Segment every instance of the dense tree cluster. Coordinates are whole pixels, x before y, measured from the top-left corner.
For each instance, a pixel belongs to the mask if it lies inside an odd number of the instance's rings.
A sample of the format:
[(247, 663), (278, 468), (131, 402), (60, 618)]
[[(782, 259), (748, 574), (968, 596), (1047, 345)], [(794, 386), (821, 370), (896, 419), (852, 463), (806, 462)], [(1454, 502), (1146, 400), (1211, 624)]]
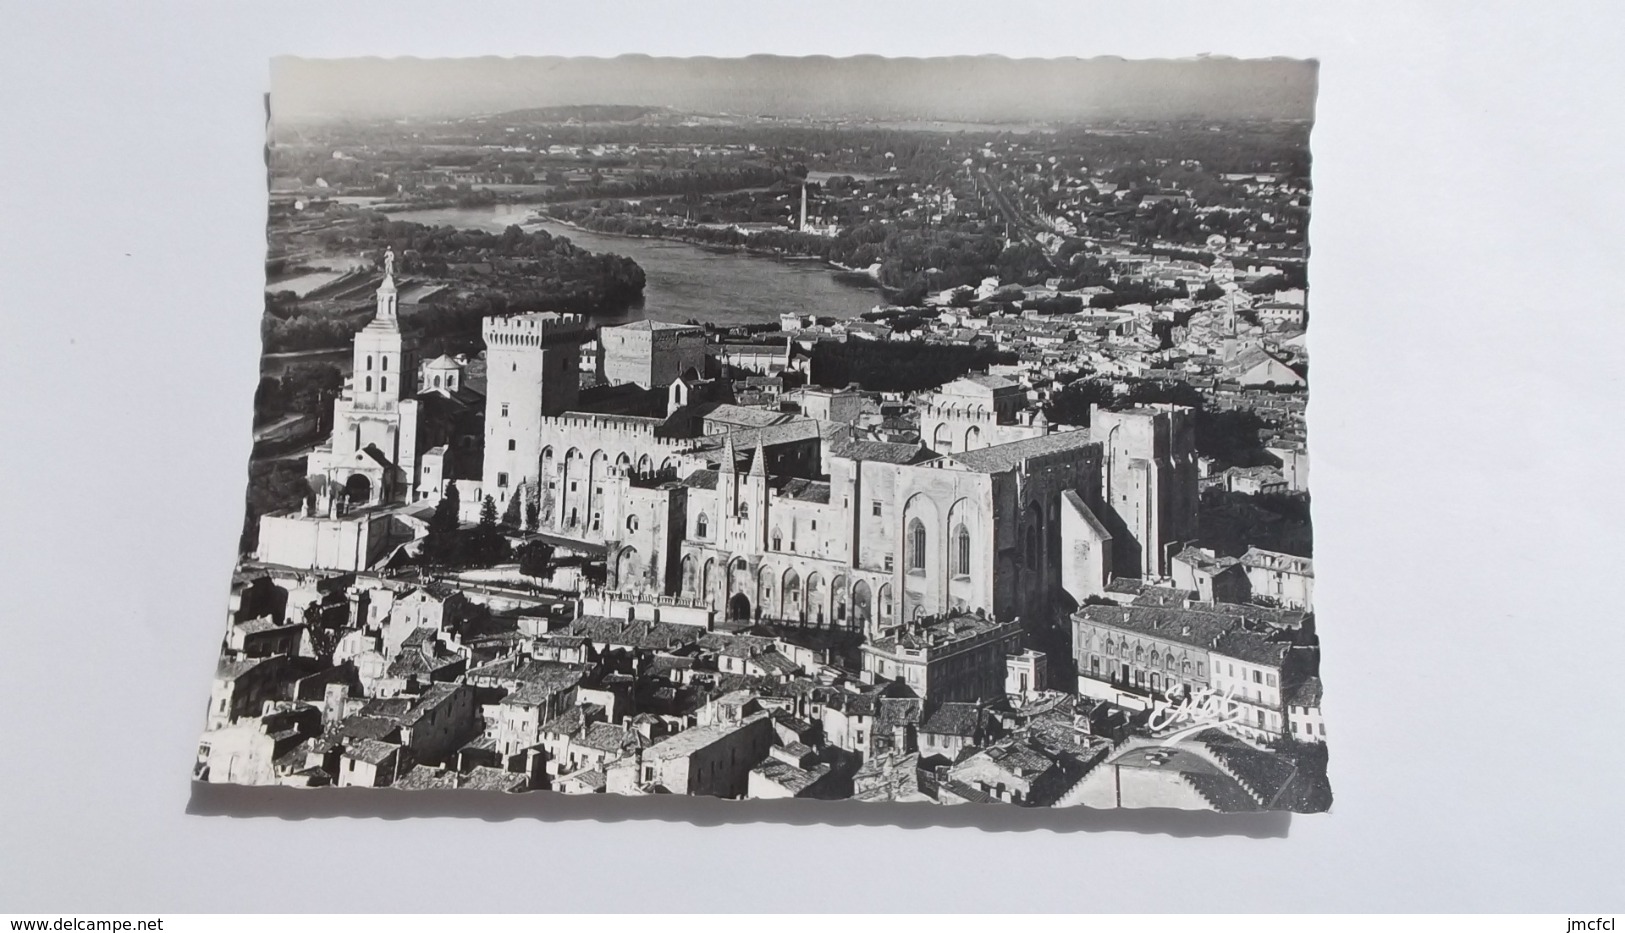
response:
[(1014, 354), (980, 347), (919, 342), (821, 341), (814, 346), (812, 354), (812, 381), (818, 385), (838, 388), (857, 383), (869, 390), (891, 392), (918, 391), (935, 387), (992, 364), (1014, 362)]
[(1205, 491), (1200, 502), (1199, 522), (1204, 542), (1223, 555), (1238, 556), (1251, 546), (1312, 558), (1312, 528), (1310, 520), (1310, 501), (1307, 493), (1275, 494), (1247, 494), (1214, 488)]
[(551, 573), (555, 547), (544, 541), (537, 539), (526, 542), (516, 552), (520, 572), (524, 575), (539, 579), (547, 577)]
[[(364, 212), (319, 234), (319, 243), (333, 252), (382, 254), (385, 247), (393, 247), (399, 256), (399, 272), (441, 280), (453, 286), (448, 294), (402, 318), (402, 328), (430, 352), (478, 350), (480, 321), (483, 316), (542, 310), (557, 310), (591, 315), (618, 314), (642, 299), (645, 272), (629, 257), (585, 251), (566, 238), (511, 225), (501, 233), (389, 220), (378, 213)], [(266, 353), (346, 347), (373, 314), (370, 300), (339, 307), (325, 301), (302, 301), (289, 292), (268, 294), (261, 332)]]
[(288, 415), (324, 415), (326, 408), (343, 384), (343, 374), (335, 365), (324, 363), (302, 363), (289, 366), (280, 377), (263, 376), (256, 390), (254, 405), (256, 423), (270, 422)]
[(511, 551), (509, 543), (498, 527), (495, 502), (487, 496), (481, 504), (481, 519), (473, 528), (463, 529), (459, 522), (460, 500), (455, 483), (447, 487), (430, 519), (428, 529), (420, 544), (419, 562), (429, 568), (450, 568), (486, 567), (509, 560)]
[(598, 199), (642, 198), (673, 195), (692, 196), (756, 186), (770, 186), (785, 179), (785, 171), (760, 164), (744, 163), (735, 165), (661, 171), (637, 171), (610, 178), (601, 177), (582, 183), (571, 183), (556, 188), (542, 195), (541, 200), (551, 202)]
[(1200, 391), (1186, 383), (1149, 380), (1127, 381), (1127, 391), (1119, 395), (1112, 381), (1087, 376), (1069, 383), (1053, 395), (1043, 411), (1052, 423), (1088, 426), (1092, 405), (1111, 410), (1121, 410), (1138, 404), (1167, 403), (1187, 406), (1195, 410), (1194, 426), (1196, 450), (1199, 455), (1211, 458), (1217, 468), (1269, 465), (1277, 461), (1263, 449), (1262, 432), (1269, 424), (1250, 410), (1222, 410), (1208, 407)]
[(246, 497), (244, 525), (240, 537), (239, 548), (242, 553), (252, 552), (257, 546), (258, 518), (269, 513), (301, 508), (312, 494), (306, 478), (306, 464), (304, 458), (300, 459), (256, 461), (250, 463), (248, 488)]

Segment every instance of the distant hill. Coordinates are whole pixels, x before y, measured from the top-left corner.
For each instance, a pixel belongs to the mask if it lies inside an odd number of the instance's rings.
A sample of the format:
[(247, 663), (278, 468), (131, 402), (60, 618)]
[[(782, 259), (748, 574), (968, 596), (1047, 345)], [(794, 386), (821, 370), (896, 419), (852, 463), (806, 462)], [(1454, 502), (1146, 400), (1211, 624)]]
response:
[(623, 123), (634, 122), (651, 117), (667, 115), (671, 112), (667, 108), (632, 105), (562, 105), (512, 110), (496, 114), (486, 119), (524, 123)]

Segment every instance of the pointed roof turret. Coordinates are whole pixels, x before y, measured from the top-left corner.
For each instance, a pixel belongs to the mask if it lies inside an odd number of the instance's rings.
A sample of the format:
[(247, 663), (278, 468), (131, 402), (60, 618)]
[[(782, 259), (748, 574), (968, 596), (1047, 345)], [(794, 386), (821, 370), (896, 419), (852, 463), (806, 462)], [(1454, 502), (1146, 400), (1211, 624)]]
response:
[(376, 306), (375, 321), (392, 323), (397, 320), (398, 304), (397, 288), (393, 276), (395, 259), (393, 249), (386, 249), (384, 260), (384, 275), (376, 294)]
[(749, 470), (749, 475), (753, 477), (766, 477), (765, 456), (763, 445), (758, 444), (754, 452), (752, 463)]
[(725, 439), (725, 443), (719, 468), (719, 472), (726, 473), (733, 473), (737, 471), (737, 453), (731, 435)]

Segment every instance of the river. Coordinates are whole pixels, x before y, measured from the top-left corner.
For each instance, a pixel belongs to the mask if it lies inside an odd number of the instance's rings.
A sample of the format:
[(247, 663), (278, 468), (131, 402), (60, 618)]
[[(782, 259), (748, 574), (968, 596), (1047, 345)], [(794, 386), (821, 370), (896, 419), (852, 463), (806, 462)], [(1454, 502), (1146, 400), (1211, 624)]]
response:
[(608, 235), (581, 230), (551, 221), (527, 222), (537, 211), (536, 205), (503, 204), (479, 207), (395, 211), (388, 214), (392, 219), (498, 232), (513, 224), (567, 238), (589, 251), (624, 255), (636, 261), (646, 274), (643, 305), (613, 323), (644, 319), (681, 323), (690, 319), (722, 325), (776, 322), (780, 313), (791, 312), (821, 317), (850, 318), (885, 302), (878, 288), (864, 286), (817, 260), (782, 260), (670, 240)]

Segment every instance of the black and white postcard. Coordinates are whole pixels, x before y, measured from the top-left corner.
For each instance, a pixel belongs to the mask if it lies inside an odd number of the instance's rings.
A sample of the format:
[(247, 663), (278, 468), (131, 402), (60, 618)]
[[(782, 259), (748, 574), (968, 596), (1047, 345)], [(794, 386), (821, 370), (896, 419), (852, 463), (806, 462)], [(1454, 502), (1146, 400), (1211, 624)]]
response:
[(276, 60), (268, 102), (266, 284), (246, 512), (194, 779), (214, 783), (1117, 808), (1320, 812), (1331, 806), (1314, 592), (1308, 448), (1310, 139), (1317, 77), (1313, 62), (1209, 58), (1184, 61), (827, 58), (659, 59)]

